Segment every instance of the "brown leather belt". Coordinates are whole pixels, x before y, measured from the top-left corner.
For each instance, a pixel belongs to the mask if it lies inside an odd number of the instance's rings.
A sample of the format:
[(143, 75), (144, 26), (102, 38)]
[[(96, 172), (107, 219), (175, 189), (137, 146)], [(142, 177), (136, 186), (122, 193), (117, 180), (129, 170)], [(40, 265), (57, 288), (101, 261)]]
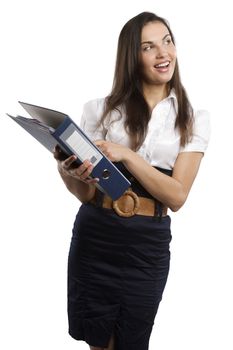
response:
[[(108, 195), (104, 195), (102, 200), (101, 207), (108, 209), (113, 209), (119, 216), (126, 217), (130, 217), (134, 215), (153, 216), (166, 216), (168, 208), (162, 205), (161, 214), (158, 209), (161, 208), (161, 203), (154, 199), (143, 197), (138, 196), (134, 191), (128, 190), (117, 200), (113, 201)], [(97, 206), (97, 200), (93, 199), (91, 202)]]

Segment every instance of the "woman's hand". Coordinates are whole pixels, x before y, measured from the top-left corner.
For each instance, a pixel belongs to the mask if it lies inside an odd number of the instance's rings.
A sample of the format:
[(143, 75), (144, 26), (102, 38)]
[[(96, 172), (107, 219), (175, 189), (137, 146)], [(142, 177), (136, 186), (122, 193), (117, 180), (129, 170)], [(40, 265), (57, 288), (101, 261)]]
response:
[(54, 152), (54, 157), (57, 161), (60, 174), (66, 177), (71, 177), (75, 179), (83, 182), (87, 184), (93, 184), (98, 182), (98, 178), (91, 178), (90, 176), (93, 169), (93, 165), (92, 164), (89, 160), (85, 160), (79, 167), (76, 162), (77, 158), (75, 155), (73, 155), (69, 157), (63, 152), (59, 146), (56, 146)]
[(94, 142), (96, 143), (95, 144), (112, 162), (123, 162), (127, 157), (130, 151), (130, 149), (124, 146), (107, 141), (103, 140), (98, 140)]

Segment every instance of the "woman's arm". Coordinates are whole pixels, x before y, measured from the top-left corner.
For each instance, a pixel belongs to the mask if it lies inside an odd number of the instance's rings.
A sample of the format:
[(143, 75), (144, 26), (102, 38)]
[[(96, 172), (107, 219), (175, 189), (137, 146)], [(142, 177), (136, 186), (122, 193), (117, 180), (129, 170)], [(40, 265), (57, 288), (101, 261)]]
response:
[(185, 152), (179, 154), (175, 163), (172, 177), (165, 175), (153, 167), (139, 155), (126, 147), (102, 140), (96, 142), (97, 146), (113, 161), (122, 161), (126, 167), (131, 173), (143, 186), (152, 196), (156, 198), (173, 211), (177, 211), (185, 202), (194, 180), (197, 174), (203, 154), (200, 152)]
[(143, 186), (150, 194), (159, 200), (165, 205), (166, 205), (173, 211), (179, 210), (185, 202), (188, 196), (189, 192), (197, 174), (203, 154), (199, 152), (188, 152), (180, 153), (178, 156), (173, 169), (173, 173), (171, 177), (162, 173), (158, 170), (150, 166), (145, 160), (135, 153), (132, 154), (125, 159), (124, 163), (127, 168), (132, 174)]
[(96, 179), (92, 179), (89, 177), (93, 169), (93, 165), (86, 159), (79, 167), (75, 167), (76, 158), (74, 155), (64, 159), (64, 154), (59, 147), (56, 147), (54, 151), (54, 156), (57, 161), (58, 166), (58, 170), (64, 183), (69, 191), (74, 195), (82, 202), (87, 202), (91, 200), (94, 196), (95, 192), (95, 188), (94, 184), (99, 181)]

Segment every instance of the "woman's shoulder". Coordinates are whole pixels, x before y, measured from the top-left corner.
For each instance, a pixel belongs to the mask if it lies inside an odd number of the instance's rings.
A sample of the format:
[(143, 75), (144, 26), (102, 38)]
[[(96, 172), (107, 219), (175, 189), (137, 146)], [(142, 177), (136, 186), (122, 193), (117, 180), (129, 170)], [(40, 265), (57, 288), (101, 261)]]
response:
[(208, 146), (210, 137), (210, 115), (208, 111), (203, 109), (199, 109), (199, 110), (194, 111), (194, 115), (193, 134), (192, 139), (183, 147), (180, 148), (180, 152), (189, 152), (193, 151), (200, 152), (205, 152)]
[(102, 113), (105, 105), (105, 99), (103, 96), (102, 98), (98, 98), (89, 100), (85, 103), (83, 108), (84, 112), (90, 112), (95, 113), (101, 110)]
[(93, 125), (93, 127), (99, 122), (103, 114), (105, 101), (105, 98), (97, 98), (88, 101), (84, 104), (83, 109), (81, 120), (81, 126), (83, 126), (83, 128), (86, 123)]
[(93, 99), (86, 102), (83, 107), (83, 111), (80, 124), (81, 128), (93, 139), (101, 139), (104, 137), (104, 133), (103, 126), (100, 125), (100, 121), (103, 114), (105, 102), (105, 98), (95, 98), (97, 99)]
[(194, 111), (194, 119), (199, 119), (209, 121), (210, 117), (210, 114), (208, 110), (204, 109), (197, 109), (195, 110)]
[(194, 133), (204, 133), (209, 134), (210, 132), (210, 114), (208, 110), (202, 109), (198, 109), (194, 111)]

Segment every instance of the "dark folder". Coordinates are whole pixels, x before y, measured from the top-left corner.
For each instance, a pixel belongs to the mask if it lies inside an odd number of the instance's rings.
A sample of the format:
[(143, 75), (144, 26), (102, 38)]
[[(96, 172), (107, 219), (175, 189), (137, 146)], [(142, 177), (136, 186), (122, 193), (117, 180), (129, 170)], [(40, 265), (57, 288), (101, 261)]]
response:
[(94, 167), (91, 176), (99, 178), (99, 181), (97, 187), (112, 198), (114, 200), (118, 199), (129, 187), (131, 184), (128, 180), (118, 169), (100, 150), (68, 115), (54, 110), (38, 106), (22, 102), (19, 102), (22, 107), (29, 113), (32, 118), (27, 118), (20, 116), (14, 116), (6, 114), (21, 126), (51, 152), (58, 143), (61, 148), (68, 156), (73, 154), (77, 156), (77, 163), (80, 164), (86, 159), (90, 160)]

